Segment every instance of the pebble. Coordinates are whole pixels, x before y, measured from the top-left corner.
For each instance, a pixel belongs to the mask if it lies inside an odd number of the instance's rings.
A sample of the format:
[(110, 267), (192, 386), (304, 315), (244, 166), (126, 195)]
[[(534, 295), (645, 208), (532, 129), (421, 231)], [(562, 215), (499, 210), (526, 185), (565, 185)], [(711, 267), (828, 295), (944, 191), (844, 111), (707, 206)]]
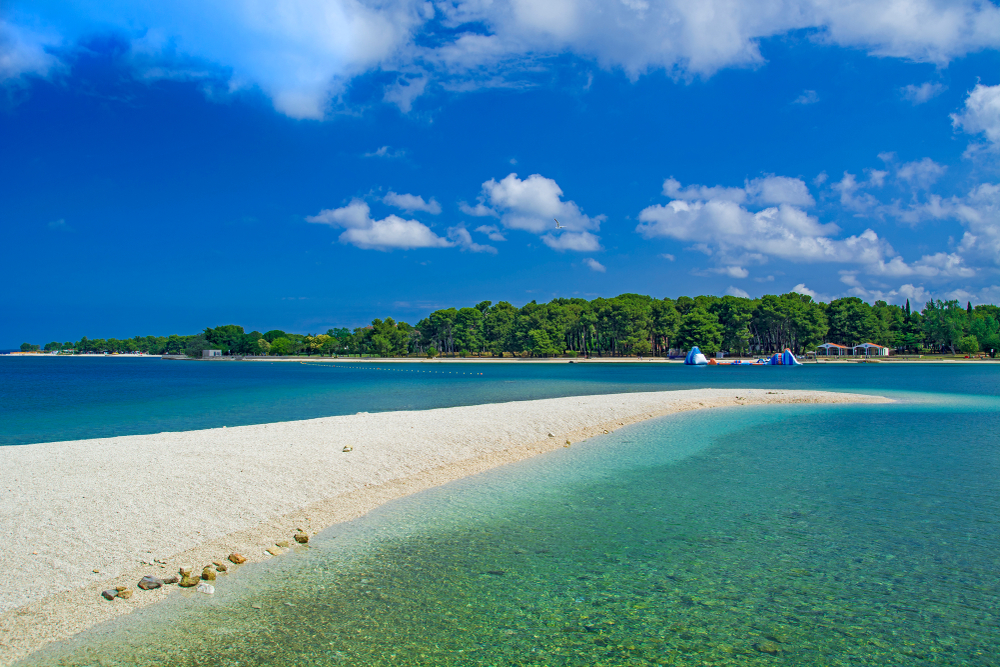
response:
[(206, 566), (203, 570), (201, 575), (201, 579), (207, 581), (212, 581), (216, 580), (216, 571), (209, 566)]
[(237, 565), (245, 563), (247, 559), (241, 555), (237, 553), (233, 553), (228, 556), (228, 560)]
[(213, 585), (203, 582), (197, 585), (196, 591), (200, 593), (204, 593), (209, 595), (213, 595), (215, 593), (215, 589)]
[(276, 546), (283, 548), (288, 548), (290, 544), (287, 540), (283, 540), (275, 543), (275, 547)]
[(128, 599), (132, 596), (134, 591), (130, 589), (124, 589), (126, 590), (121, 590), (117, 592), (117, 597), (124, 599)]
[(141, 590), (150, 590), (159, 588), (164, 585), (164, 581), (156, 577), (148, 575), (143, 577), (137, 585)]
[(281, 549), (277, 547), (272, 547), (265, 550), (265, 551), (272, 556), (276, 556), (282, 553)]
[(218, 572), (227, 572), (228, 569), (224, 562), (220, 561), (213, 561), (213, 564)]
[(111, 601), (115, 599), (118, 595), (119, 591), (113, 589), (109, 589), (103, 591), (101, 595), (107, 600)]
[(163, 584), (174, 584), (179, 583), (180, 579), (177, 575), (172, 575), (172, 576), (162, 579)]
[(295, 542), (302, 544), (305, 544), (309, 542), (309, 535), (303, 532), (299, 532), (294, 535)]
[(196, 586), (199, 584), (199, 579), (188, 576), (184, 576), (180, 581), (178, 586), (188, 588)]
[(548, 437), (555, 437), (555, 434), (551, 432), (549, 432), (548, 435)]
[(192, 569), (189, 567), (182, 567), (179, 569), (179, 573), (181, 577), (190, 577), (192, 573)]
[(353, 451), (353, 447), (349, 446), (345, 446), (342, 450), (342, 452), (348, 452)]

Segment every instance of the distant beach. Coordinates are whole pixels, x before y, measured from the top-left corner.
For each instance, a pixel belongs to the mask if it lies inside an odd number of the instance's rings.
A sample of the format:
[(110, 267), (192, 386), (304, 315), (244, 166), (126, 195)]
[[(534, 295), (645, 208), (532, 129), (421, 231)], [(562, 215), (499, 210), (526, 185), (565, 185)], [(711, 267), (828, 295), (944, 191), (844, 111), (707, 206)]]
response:
[(3, 531), (12, 537), (0, 557), (0, 636), (0, 663), (8, 664), (48, 643), (70, 636), (98, 623), (164, 598), (176, 587), (137, 592), (129, 599), (102, 600), (100, 591), (117, 586), (133, 588), (143, 575), (168, 576), (184, 565), (198, 569), (237, 551), (251, 562), (269, 559), (276, 543), (290, 541), (298, 528), (310, 535), (336, 523), (355, 518), (392, 499), (607, 432), (638, 421), (682, 411), (726, 406), (801, 403), (876, 403), (889, 401), (878, 396), (801, 390), (707, 389), (573, 397), (417, 411), (354, 415), (250, 426), (0, 448), (0, 483), (6, 492), (2, 501)]

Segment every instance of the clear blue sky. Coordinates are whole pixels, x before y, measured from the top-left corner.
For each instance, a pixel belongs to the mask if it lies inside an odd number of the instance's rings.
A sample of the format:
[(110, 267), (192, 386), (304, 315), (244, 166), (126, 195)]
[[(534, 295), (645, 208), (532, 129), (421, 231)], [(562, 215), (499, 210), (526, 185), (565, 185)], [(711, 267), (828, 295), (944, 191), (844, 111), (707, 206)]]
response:
[(931, 298), (1000, 303), (1000, 8), (989, 2), (746, 2), (655, 0), (361, 2), (348, 0), (192, 3), (13, 2), (0, 8), (0, 308), (0, 348), (53, 340), (194, 332), (224, 323), (307, 333), (388, 316), (415, 322), (436, 307), (639, 293), (657, 296), (806, 292), (824, 300), (847, 295), (919, 304)]

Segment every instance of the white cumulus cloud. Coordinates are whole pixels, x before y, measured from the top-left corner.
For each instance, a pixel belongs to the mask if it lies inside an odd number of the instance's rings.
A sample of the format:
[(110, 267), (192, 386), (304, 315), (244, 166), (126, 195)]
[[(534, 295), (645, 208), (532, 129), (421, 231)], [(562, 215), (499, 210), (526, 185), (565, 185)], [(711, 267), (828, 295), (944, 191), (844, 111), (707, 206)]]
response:
[(448, 229), (448, 238), (451, 240), (463, 251), (467, 250), (476, 253), (482, 253), (497, 254), (497, 249), (492, 246), (475, 243), (468, 231), (464, 226), (457, 226)]
[(406, 220), (395, 215), (390, 215), (380, 220), (373, 219), (368, 204), (355, 198), (347, 206), (335, 209), (324, 209), (317, 214), (306, 218), (307, 222), (322, 224), (346, 229), (338, 238), (341, 243), (353, 245), (359, 248), (381, 250), (446, 247), (455, 246), (454, 242), (436, 235), (430, 228), (416, 220)]
[[(459, 206), (460, 210), (468, 215), (497, 217), (504, 228), (525, 231), (540, 235), (542, 241), (551, 248), (562, 251), (566, 250), (589, 252), (601, 249), (600, 238), (592, 232), (598, 231), (606, 215), (591, 216), (585, 215), (575, 201), (564, 201), (564, 192), (554, 180), (535, 173), (522, 180), (514, 172), (500, 180), (492, 179), (483, 183), (479, 201), (474, 207), (462, 202)], [(490, 233), (499, 232), (490, 226)]]
[(988, 86), (979, 84), (969, 93), (965, 101), (964, 109), (960, 112), (951, 116), (954, 126), (970, 134), (978, 134), (982, 133), (994, 148), (1000, 145), (1000, 85)]
[(596, 260), (592, 258), (585, 258), (583, 261), (584, 264), (589, 267), (593, 271), (602, 273), (606, 272), (606, 267)]
[[(763, 39), (806, 30), (821, 42), (863, 50), (870, 54), (942, 65), (974, 51), (1000, 46), (1000, 10), (994, 3), (975, 0), (847, 0), (843, 2), (768, 0), (737, 2), (730, 0), (513, 0), (456, 0), (434, 3), (423, 0), (225, 0), (206, 3), (138, 3), (125, 0), (79, 0), (67, 12), (60, 3), (33, 3), (26, 0), (10, 0), (5, 7), (24, 24), (50, 25), (53, 42), (70, 43), (107, 30), (131, 36), (135, 64), (143, 76), (184, 76), (210, 69), (232, 89), (257, 88), (269, 96), (278, 111), (296, 118), (322, 118), (353, 78), (376, 70), (398, 74), (384, 89), (384, 100), (406, 111), (434, 82), (455, 90), (507, 84), (522, 71), (544, 67), (548, 56), (570, 54), (609, 69), (620, 69), (633, 79), (659, 69), (680, 80), (710, 76), (722, 68), (764, 66), (759, 44)], [(20, 26), (21, 37), (0, 40), (0, 67), (14, 76), (51, 71), (52, 60)]]
[(382, 201), (389, 205), (408, 212), (419, 211), (425, 212), (436, 215), (441, 213), (441, 205), (432, 197), (429, 201), (425, 201), (422, 196), (410, 194), (399, 194), (391, 191), (383, 197)]

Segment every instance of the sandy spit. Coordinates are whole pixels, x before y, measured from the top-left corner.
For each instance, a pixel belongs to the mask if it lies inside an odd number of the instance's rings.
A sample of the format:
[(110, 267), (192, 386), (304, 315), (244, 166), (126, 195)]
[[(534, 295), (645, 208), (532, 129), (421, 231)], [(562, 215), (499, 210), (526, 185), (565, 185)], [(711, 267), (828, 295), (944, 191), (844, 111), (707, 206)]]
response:
[(0, 534), (5, 536), (0, 555), (0, 665), (8, 664), (43, 646), (177, 592), (176, 585), (108, 602), (99, 593), (120, 584), (132, 588), (145, 575), (168, 576), (184, 565), (200, 569), (237, 551), (253, 562), (274, 557), (265, 551), (300, 528), (312, 535), (334, 524), (359, 517), (387, 501), (650, 418), (692, 409), (775, 403), (889, 403), (883, 397), (826, 392), (749, 389), (706, 389), (574, 397), (429, 410), (352, 415), (250, 426), (14, 446), (0, 448)]

